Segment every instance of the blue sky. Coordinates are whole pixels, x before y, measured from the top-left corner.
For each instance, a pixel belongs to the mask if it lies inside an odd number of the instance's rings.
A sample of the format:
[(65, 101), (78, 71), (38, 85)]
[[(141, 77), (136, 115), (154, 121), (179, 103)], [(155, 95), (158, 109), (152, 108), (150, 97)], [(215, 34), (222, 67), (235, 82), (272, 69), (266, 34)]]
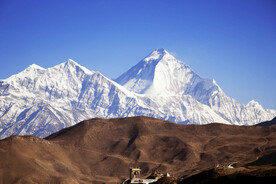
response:
[(86, 1), (80, 0), (76, 1), (64, 0), (0, 0), (0, 78), (4, 79), (20, 71), (34, 63), (46, 68), (51, 67), (65, 61), (70, 58), (91, 70), (99, 71), (109, 78), (115, 78), (137, 63), (155, 49), (164, 48), (173, 54), (178, 59), (186, 63), (196, 72), (203, 77), (214, 78), (226, 94), (244, 104), (253, 99), (257, 101), (266, 108), (276, 109), (276, 22), (276, 1), (272, 0), (141, 0), (108, 0)]

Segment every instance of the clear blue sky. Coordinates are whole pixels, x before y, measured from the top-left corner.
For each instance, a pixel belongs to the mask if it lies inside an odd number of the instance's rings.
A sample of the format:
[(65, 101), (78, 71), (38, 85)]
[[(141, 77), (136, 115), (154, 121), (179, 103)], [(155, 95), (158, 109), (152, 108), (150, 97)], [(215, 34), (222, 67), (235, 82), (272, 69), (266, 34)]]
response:
[(173, 54), (178, 59), (188, 64), (196, 72), (203, 77), (214, 78), (226, 94), (245, 104), (254, 99), (266, 108), (276, 109), (276, 0), (124, 0), (94, 0), (86, 1), (78, 0), (74, 1), (66, 0), (0, 0), (0, 78), (4, 79), (35, 63), (45, 68), (51, 67), (65, 61), (70, 58), (91, 70), (99, 71), (109, 78), (115, 78), (134, 65), (153, 50), (159, 48), (164, 48)]

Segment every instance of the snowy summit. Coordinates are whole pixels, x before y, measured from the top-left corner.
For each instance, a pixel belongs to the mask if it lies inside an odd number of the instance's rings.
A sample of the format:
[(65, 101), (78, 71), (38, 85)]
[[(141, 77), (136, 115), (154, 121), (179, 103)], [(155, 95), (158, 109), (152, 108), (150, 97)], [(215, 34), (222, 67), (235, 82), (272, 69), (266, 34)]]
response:
[[(157, 49), (129, 70), (116, 79), (115, 81), (122, 85), (131, 91), (142, 94), (153, 95), (163, 95), (167, 96), (176, 95), (189, 94), (194, 89), (190, 89), (197, 87), (203, 88), (200, 90), (209, 90), (213, 87), (219, 89), (214, 80), (208, 79), (203, 79), (192, 71), (190, 67), (184, 63), (178, 60), (164, 49)], [(196, 85), (200, 82), (205, 84), (202, 86)]]

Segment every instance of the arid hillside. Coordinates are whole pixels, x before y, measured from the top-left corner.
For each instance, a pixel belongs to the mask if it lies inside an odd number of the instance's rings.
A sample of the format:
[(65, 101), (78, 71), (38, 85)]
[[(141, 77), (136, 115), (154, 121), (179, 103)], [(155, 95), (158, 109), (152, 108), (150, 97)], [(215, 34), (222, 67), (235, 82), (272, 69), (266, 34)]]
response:
[(143, 176), (148, 176), (155, 170), (162, 172), (168, 172), (174, 176), (179, 177), (187, 177), (212, 168), (217, 164), (225, 166), (237, 161), (237, 166), (243, 166), (256, 160), (266, 155), (272, 155), (276, 150), (276, 126), (250, 126), (250, 127), (226, 125), (217, 123), (205, 125), (181, 125), (157, 119), (145, 117), (132, 117), (130, 118), (101, 119), (97, 118), (90, 120), (84, 121), (74, 126), (62, 130), (43, 139), (32, 136), (13, 136), (0, 141), (0, 183), (44, 183), (48, 182), (52, 183), (56, 182), (61, 183), (116, 183), (120, 182), (129, 175), (128, 170), (129, 166), (137, 166), (141, 167)]

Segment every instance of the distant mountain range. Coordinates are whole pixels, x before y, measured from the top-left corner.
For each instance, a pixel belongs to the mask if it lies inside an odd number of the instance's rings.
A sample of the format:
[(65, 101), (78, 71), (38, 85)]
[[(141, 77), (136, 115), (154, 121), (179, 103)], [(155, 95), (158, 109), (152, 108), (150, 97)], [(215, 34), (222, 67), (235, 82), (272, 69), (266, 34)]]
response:
[(47, 69), (41, 67), (34, 64), (30, 66), (21, 72), (6, 79), (0, 81), (0, 138), (4, 138), (14, 134), (19, 135), (33, 134), (40, 137), (44, 137), (63, 128), (73, 125), (83, 120), (95, 117), (110, 118), (115, 117), (148, 116), (171, 121), (176, 123), (193, 124), (205, 124), (216, 122), (239, 125), (253, 125), (265, 121), (270, 120), (276, 116), (276, 110), (265, 110), (258, 102), (252, 101), (245, 105), (241, 104), (235, 100), (227, 96), (218, 85), (215, 80), (203, 78), (193, 72), (189, 66), (182, 62), (176, 59), (164, 49), (159, 49), (154, 51), (133, 67), (113, 81), (102, 75), (101, 73), (89, 70), (70, 59), (68, 61)]

